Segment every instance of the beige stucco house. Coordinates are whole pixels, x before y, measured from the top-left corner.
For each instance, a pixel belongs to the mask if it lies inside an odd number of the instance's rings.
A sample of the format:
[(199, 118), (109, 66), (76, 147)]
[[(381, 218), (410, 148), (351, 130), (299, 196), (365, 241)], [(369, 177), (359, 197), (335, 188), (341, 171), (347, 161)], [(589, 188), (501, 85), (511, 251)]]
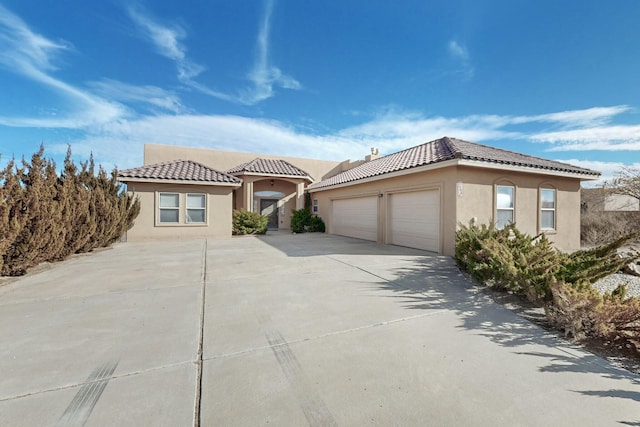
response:
[[(453, 256), (455, 245), (455, 233), (459, 223), (496, 223), (499, 227), (514, 221), (521, 231), (534, 235), (544, 231), (559, 249), (572, 250), (580, 247), (580, 181), (598, 179), (598, 172), (566, 164), (451, 138), (445, 137), (382, 157), (373, 154), (360, 161), (335, 162), (251, 153), (242, 153), (148, 144), (145, 148), (145, 166), (120, 172), (120, 180), (141, 197), (142, 209), (134, 227), (128, 233), (128, 240), (205, 235), (216, 237), (231, 236), (231, 210), (242, 208), (270, 215), (272, 228), (289, 229), (291, 210), (303, 207), (305, 191), (311, 194), (313, 212), (325, 221), (328, 233), (359, 238), (385, 244), (392, 244), (422, 249)], [(190, 173), (162, 175), (162, 168), (195, 165), (208, 171), (209, 181), (196, 180)], [(189, 209), (199, 202), (205, 209), (197, 219), (207, 218), (202, 222), (194, 222)], [(171, 214), (164, 212), (168, 202), (178, 205)]]

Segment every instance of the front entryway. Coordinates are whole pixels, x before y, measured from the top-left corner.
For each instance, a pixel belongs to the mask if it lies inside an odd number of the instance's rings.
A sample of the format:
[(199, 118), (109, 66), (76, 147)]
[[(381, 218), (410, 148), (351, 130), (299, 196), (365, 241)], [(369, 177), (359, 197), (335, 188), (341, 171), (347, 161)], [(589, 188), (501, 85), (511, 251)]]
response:
[(268, 229), (278, 229), (278, 199), (260, 199), (260, 211), (261, 215), (268, 215), (268, 223), (267, 225)]

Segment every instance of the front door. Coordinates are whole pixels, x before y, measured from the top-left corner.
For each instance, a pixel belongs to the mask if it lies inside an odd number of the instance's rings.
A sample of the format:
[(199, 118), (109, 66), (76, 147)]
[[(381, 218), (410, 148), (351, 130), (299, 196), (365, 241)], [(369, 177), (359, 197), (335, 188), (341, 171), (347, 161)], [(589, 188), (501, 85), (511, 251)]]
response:
[(261, 215), (268, 215), (268, 229), (278, 229), (278, 209), (277, 207), (278, 203), (278, 199), (260, 199), (260, 211)]

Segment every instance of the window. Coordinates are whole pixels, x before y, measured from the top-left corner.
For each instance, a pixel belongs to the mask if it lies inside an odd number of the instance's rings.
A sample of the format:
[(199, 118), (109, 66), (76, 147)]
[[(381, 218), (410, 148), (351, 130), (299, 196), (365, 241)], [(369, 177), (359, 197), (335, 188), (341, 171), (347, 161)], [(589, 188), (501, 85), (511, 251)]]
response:
[(206, 223), (206, 194), (187, 194), (187, 199), (186, 222), (189, 223)]
[(159, 223), (179, 223), (179, 193), (159, 193)]
[(544, 188), (546, 189), (540, 189), (540, 226), (542, 230), (555, 230), (556, 190), (552, 189)]
[(514, 215), (515, 187), (511, 186), (498, 185), (496, 188), (496, 228), (501, 229), (507, 225), (514, 222)]
[(312, 206), (312, 212), (315, 214), (319, 213), (318, 212), (318, 201), (317, 199), (313, 199)]
[(157, 197), (158, 209), (156, 225), (183, 225), (187, 224), (194, 225), (207, 225), (207, 194), (162, 193), (158, 193)]

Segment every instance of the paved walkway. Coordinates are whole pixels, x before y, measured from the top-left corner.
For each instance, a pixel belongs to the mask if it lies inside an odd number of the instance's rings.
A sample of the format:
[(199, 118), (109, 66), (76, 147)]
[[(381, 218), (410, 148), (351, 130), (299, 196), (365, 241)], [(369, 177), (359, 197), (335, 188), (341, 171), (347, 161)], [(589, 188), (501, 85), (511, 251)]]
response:
[(0, 288), (0, 426), (81, 425), (226, 426), (359, 426), (364, 425), (399, 426), (568, 426), (640, 425), (640, 377), (612, 367), (601, 359), (558, 340), (476, 292), (457, 271), (451, 260), (424, 252), (326, 235), (277, 235), (221, 240), (122, 244), (96, 254), (81, 256)]

